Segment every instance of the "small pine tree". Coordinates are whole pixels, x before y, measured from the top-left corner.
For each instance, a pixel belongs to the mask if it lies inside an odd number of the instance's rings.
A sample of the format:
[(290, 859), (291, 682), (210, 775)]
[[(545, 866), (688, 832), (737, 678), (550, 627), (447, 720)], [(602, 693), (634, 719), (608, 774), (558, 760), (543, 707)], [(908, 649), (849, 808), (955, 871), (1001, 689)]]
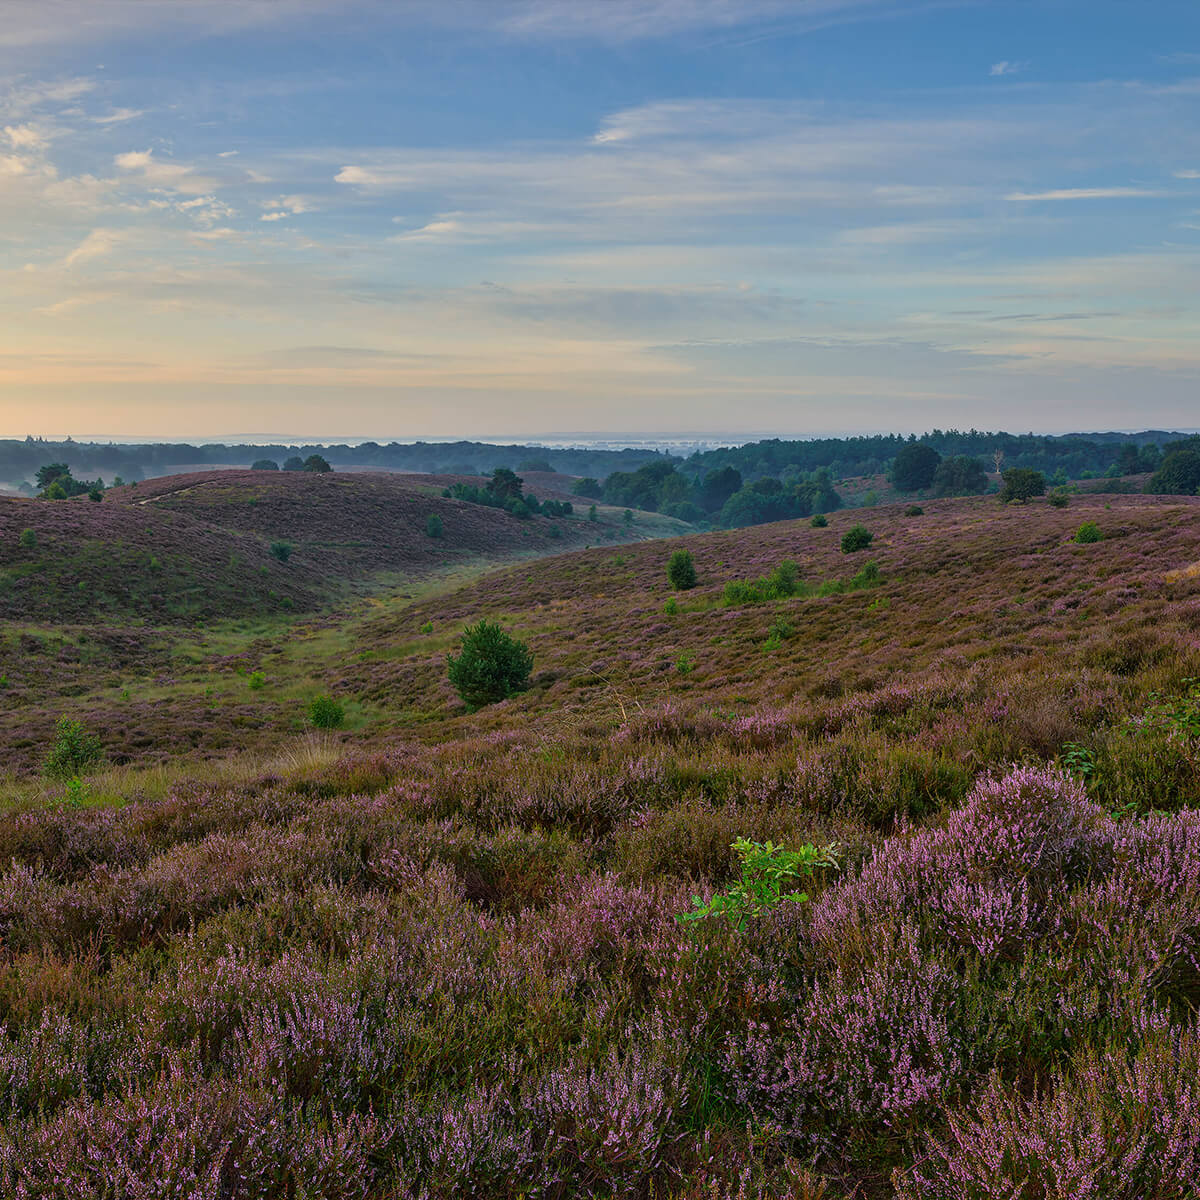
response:
[(472, 709), (507, 698), (526, 688), (533, 664), (533, 656), (527, 645), (507, 634), (500, 625), (485, 619), (463, 631), (459, 655), (447, 655), (448, 678), (466, 705)]
[(444, 530), (443, 521), (440, 515), (436, 514), (430, 514), (427, 518), (425, 530), (428, 537), (435, 539), (439, 539), (443, 537)]
[(1073, 539), (1077, 544), (1092, 544), (1103, 540), (1103, 535), (1096, 522), (1085, 522), (1078, 529)]
[(18, 540), (19, 544), (22, 548), (31, 549), (36, 548), (38, 541), (36, 533), (32, 528), (26, 528), (20, 534)]
[(873, 533), (860, 524), (852, 527), (843, 537), (841, 541), (841, 551), (846, 554), (857, 552), (868, 548), (873, 540)]
[(667, 575), (672, 587), (678, 590), (689, 590), (697, 586), (697, 576), (693, 558), (689, 551), (681, 549), (673, 552), (669, 559), (667, 567)]
[(274, 558), (283, 563), (287, 562), (293, 549), (292, 545), (288, 542), (284, 541), (276, 541), (271, 543), (270, 548), (270, 552)]
[(825, 515), (818, 513), (811, 518), (810, 525), (814, 528), (824, 528), (828, 526), (828, 521)]

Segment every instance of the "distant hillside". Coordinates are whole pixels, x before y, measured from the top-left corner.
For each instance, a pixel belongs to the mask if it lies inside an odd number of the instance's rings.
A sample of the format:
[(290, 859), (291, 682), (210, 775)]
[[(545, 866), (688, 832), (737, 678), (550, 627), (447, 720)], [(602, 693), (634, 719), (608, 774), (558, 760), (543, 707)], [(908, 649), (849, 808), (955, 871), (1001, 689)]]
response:
[(0, 499), (0, 611), (11, 622), (76, 623), (127, 621), (163, 622), (314, 607), (320, 592), (319, 581), (274, 559), (266, 541), (214, 526), (187, 514), (113, 503)]
[[(440, 492), (450, 479), (430, 477), (418, 478), (394, 474), (222, 471), (165, 477), (109, 491), (105, 504), (183, 515), (223, 529), (256, 536), (265, 541), (286, 540), (294, 547), (289, 565), (294, 569), (316, 569), (328, 575), (353, 575), (382, 570), (421, 575), (451, 561), (480, 556), (499, 559), (599, 540), (596, 528), (582, 521), (519, 520), (502, 511), (443, 497)], [(430, 515), (442, 518), (444, 536), (432, 539), (425, 530)]]
[[(166, 477), (108, 490), (103, 502), (0, 499), (0, 604), (8, 620), (49, 624), (138, 622), (161, 623), (312, 610), (341, 593), (348, 583), (383, 573), (415, 580), (466, 563), (500, 563), (610, 540), (628, 541), (684, 531), (684, 525), (661, 517), (628, 527), (611, 511), (599, 523), (585, 520), (586, 508), (573, 518), (519, 520), (505, 511), (442, 497), (443, 487), (461, 477), (421, 477), (396, 474), (216, 471)], [(541, 499), (564, 495), (563, 477), (539, 476)], [(426, 524), (432, 515), (441, 519), (441, 537), (431, 537)], [(286, 562), (271, 551), (275, 543), (287, 543)], [(21, 544), (24, 530), (32, 530), (32, 545)]]

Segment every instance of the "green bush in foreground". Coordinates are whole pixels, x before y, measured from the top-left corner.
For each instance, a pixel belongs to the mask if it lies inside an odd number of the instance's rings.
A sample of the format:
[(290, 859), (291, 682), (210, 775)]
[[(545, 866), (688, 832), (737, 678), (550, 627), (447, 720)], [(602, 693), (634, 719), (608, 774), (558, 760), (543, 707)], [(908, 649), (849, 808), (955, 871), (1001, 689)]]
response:
[(806, 892), (787, 889), (802, 876), (808, 876), (822, 868), (836, 869), (838, 862), (836, 845), (816, 846), (806, 843), (793, 852), (770, 841), (759, 843), (740, 837), (731, 845), (741, 861), (741, 876), (726, 893), (715, 895), (706, 903), (698, 896), (692, 896), (693, 910), (680, 916), (679, 921), (695, 921), (714, 916), (725, 917), (739, 930), (744, 930), (748, 919), (761, 916), (786, 903), (806, 903), (809, 898)]
[(20, 534), (18, 539), (19, 545), (23, 548), (29, 549), (36, 548), (38, 541), (36, 533), (32, 528), (26, 528)]
[(426, 532), (427, 536), (434, 539), (438, 539), (442, 538), (444, 531), (443, 521), (440, 515), (436, 514), (431, 514), (427, 517), (426, 526)]
[(332, 697), (322, 694), (314, 698), (310, 703), (308, 713), (310, 722), (316, 729), (337, 729), (344, 723), (345, 715), (344, 706)]
[(447, 655), (449, 680), (467, 706), (472, 709), (507, 698), (525, 688), (533, 665), (533, 655), (526, 644), (510, 636), (498, 624), (484, 620), (464, 630), (458, 656)]
[(828, 526), (828, 521), (825, 515), (818, 513), (811, 518), (810, 525), (814, 528), (824, 528)]
[(1074, 535), (1073, 541), (1079, 544), (1090, 544), (1099, 542), (1103, 539), (1103, 535), (1096, 523), (1088, 521), (1082, 524)]
[(96, 736), (88, 732), (79, 720), (63, 717), (58, 722), (56, 728), (56, 740), (43, 765), (44, 774), (55, 779), (68, 779), (78, 776), (88, 768), (101, 762), (103, 758), (102, 745)]
[(677, 590), (688, 590), (694, 588), (697, 584), (697, 577), (693, 557), (689, 551), (681, 549), (675, 551), (670, 557), (667, 567), (667, 574), (670, 584)]
[(846, 554), (857, 552), (866, 549), (872, 544), (874, 534), (858, 523), (846, 532), (841, 541), (841, 551)]

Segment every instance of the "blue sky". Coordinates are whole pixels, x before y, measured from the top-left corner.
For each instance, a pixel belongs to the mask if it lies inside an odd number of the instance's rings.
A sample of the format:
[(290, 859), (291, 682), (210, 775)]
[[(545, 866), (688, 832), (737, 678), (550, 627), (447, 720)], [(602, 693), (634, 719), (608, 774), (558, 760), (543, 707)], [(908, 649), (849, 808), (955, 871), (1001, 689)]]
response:
[(390, 0), (5, 0), (0, 54), (0, 434), (195, 436), (278, 431), (315, 436), (419, 437), (587, 430), (823, 433), (958, 426), (1048, 430), (1200, 426), (1200, 5), (1180, 0), (994, 0)]

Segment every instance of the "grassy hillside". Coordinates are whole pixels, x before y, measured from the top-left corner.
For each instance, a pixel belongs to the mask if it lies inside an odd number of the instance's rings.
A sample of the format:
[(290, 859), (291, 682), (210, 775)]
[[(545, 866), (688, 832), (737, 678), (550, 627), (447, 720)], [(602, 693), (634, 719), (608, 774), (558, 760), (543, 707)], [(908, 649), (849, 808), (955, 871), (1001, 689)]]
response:
[[(816, 1198), (1175, 1198), (1200, 1194), (1200, 817), (1200, 501), (1092, 497), (1002, 509), (990, 498), (835, 514), (826, 529), (795, 523), (687, 538), (700, 586), (673, 594), (663, 572), (671, 541), (593, 548), (375, 598), (343, 613), (151, 639), (128, 669), (120, 646), (89, 646), (68, 629), (37, 653), (57, 667), (12, 683), (23, 699), (3, 712), (9, 807), (0, 822), (0, 988), (0, 1192), (89, 1195), (113, 1179), (213, 1180), (213, 1194), (235, 1196)], [(469, 714), (446, 684), (444, 656), (465, 625), (487, 614), (530, 643), (536, 666), (527, 692)], [(799, 849), (811, 842), (817, 865), (744, 920), (677, 918), (717, 894), (738, 895), (737, 837)], [(30, 775), (62, 711), (84, 716), (120, 765), (66, 786)], [(304, 700), (319, 689), (348, 704), (346, 730), (303, 733)], [(799, 566), (793, 595), (756, 601), (726, 585), (770, 575), (787, 558)], [(859, 519), (875, 534), (870, 549), (844, 555), (840, 538)], [(1086, 521), (1102, 539), (1073, 540)]]

